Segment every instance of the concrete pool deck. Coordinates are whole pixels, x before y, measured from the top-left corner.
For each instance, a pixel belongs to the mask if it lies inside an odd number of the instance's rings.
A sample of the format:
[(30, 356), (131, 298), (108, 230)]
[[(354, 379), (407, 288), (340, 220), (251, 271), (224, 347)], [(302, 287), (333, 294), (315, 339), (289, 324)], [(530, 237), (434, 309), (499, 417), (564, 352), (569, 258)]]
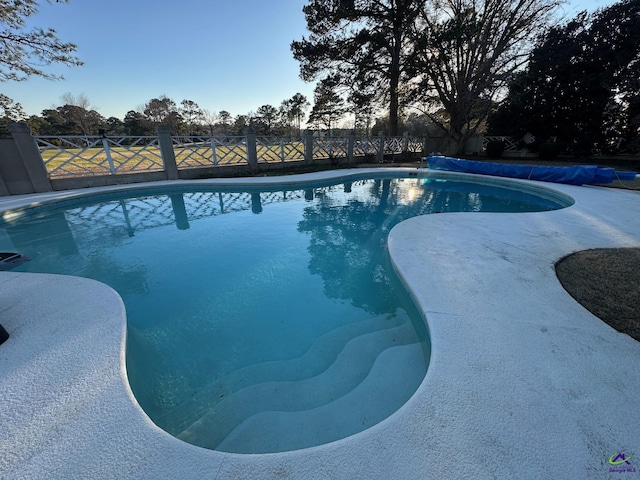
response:
[[(629, 478), (640, 478), (640, 374), (640, 343), (616, 331), (584, 309), (559, 285), (553, 264), (568, 253), (591, 248), (640, 247), (640, 192), (528, 182), (574, 197), (575, 205), (561, 210), (535, 213), (450, 213), (412, 218), (396, 226), (389, 236), (389, 249), (395, 265), (426, 317), (433, 348), (427, 375), (415, 395), (394, 415), (362, 433), (326, 445), (280, 454), (242, 455), (210, 451), (180, 441), (156, 427), (139, 408), (129, 389), (124, 366), (125, 308), (117, 293), (103, 284), (87, 279), (39, 274), (0, 272), (0, 322), (12, 336), (0, 348), (0, 479), (50, 478), (328, 479)], [(0, 211), (57, 198), (70, 198), (107, 189), (0, 198)], [(283, 177), (286, 181), (343, 178), (353, 170)], [(198, 181), (194, 184), (249, 183), (249, 179)], [(619, 453), (634, 458), (613, 467), (608, 460)], [(278, 177), (254, 179), (260, 183), (278, 182)], [(182, 182), (156, 182), (160, 185), (186, 185)], [(133, 184), (119, 189), (141, 188)]]

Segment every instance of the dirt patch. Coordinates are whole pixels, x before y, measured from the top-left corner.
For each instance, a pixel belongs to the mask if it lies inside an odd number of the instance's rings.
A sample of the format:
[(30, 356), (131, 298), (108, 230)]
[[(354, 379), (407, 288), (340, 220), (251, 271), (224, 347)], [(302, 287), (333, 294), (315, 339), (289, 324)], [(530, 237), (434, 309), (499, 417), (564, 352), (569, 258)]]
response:
[(561, 283), (568, 293), (592, 313), (620, 332), (625, 333), (640, 342), (640, 248), (620, 248), (618, 249), (598, 249), (581, 251), (564, 257), (556, 265), (556, 273)]

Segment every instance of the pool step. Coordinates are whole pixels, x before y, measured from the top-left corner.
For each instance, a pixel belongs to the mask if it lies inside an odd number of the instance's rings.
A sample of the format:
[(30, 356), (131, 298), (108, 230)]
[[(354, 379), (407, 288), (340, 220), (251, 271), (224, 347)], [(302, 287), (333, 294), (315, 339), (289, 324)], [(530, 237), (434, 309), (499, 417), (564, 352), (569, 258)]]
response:
[(153, 420), (161, 427), (171, 433), (177, 435), (204, 415), (218, 403), (238, 391), (257, 383), (272, 382), (295, 381), (316, 376), (329, 368), (336, 360), (349, 341), (364, 334), (391, 329), (410, 321), (403, 310), (396, 313), (378, 316), (338, 328), (320, 337), (303, 356), (289, 360), (266, 362), (245, 367), (219, 379), (214, 383), (207, 385), (194, 395), (188, 401), (173, 409), (165, 415)]
[(264, 411), (248, 418), (234, 429), (217, 447), (220, 451), (242, 453), (263, 453), (293, 450), (324, 444), (362, 431), (390, 416), (410, 398), (424, 378), (424, 355), (420, 344), (413, 344), (388, 348), (379, 355), (369, 374), (363, 381), (347, 394), (329, 403), (313, 409), (295, 412), (275, 411)]
[[(415, 333), (411, 324), (407, 322), (391, 329), (364, 334), (350, 340), (329, 368), (318, 375), (298, 381), (265, 381), (247, 387), (223, 399), (177, 436), (191, 443), (214, 449), (239, 425), (252, 416), (271, 411), (290, 412), (296, 410), (310, 411), (331, 403), (353, 391), (368, 377), (372, 367), (382, 352), (399, 345), (416, 345), (420, 349), (419, 376), (424, 375), (424, 356), (420, 345), (416, 343)], [(397, 377), (404, 377), (401, 369), (391, 375)], [(366, 397), (360, 397), (359, 402), (366, 403), (372, 400)], [(381, 378), (382, 383), (389, 382), (390, 378)], [(297, 429), (296, 425), (291, 425), (293, 429)], [(411, 394), (416, 389), (412, 386)]]

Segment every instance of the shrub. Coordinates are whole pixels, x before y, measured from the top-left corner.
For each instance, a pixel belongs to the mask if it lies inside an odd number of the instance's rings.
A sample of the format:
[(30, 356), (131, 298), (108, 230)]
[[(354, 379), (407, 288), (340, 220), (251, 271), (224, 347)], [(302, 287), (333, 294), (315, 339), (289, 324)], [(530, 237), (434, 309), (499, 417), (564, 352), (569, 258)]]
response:
[(505, 146), (504, 142), (500, 140), (492, 140), (487, 143), (486, 148), (486, 155), (491, 158), (497, 158), (501, 157), (503, 152), (504, 152)]
[(554, 159), (558, 156), (560, 149), (559, 143), (555, 142), (545, 142), (540, 145), (538, 149), (538, 154), (539, 158), (544, 159)]

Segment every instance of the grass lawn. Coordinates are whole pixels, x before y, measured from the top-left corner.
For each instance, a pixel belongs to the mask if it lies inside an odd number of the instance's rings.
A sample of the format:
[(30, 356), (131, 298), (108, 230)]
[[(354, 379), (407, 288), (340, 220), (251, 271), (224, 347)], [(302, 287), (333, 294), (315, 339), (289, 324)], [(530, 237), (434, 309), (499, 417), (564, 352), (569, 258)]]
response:
[[(46, 168), (52, 178), (71, 176), (110, 174), (110, 167), (106, 152), (102, 147), (62, 149), (49, 148), (41, 152)], [(174, 154), (179, 169), (205, 167), (217, 165), (240, 165), (247, 164), (247, 153), (245, 144), (226, 146), (216, 146), (215, 159), (210, 145), (196, 144), (174, 145)], [(115, 168), (118, 173), (128, 173), (164, 170), (160, 149), (157, 145), (128, 147), (110, 146), (109, 151)], [(272, 163), (302, 160), (304, 156), (304, 147), (301, 141), (281, 144), (257, 146), (257, 155), (259, 163)]]

